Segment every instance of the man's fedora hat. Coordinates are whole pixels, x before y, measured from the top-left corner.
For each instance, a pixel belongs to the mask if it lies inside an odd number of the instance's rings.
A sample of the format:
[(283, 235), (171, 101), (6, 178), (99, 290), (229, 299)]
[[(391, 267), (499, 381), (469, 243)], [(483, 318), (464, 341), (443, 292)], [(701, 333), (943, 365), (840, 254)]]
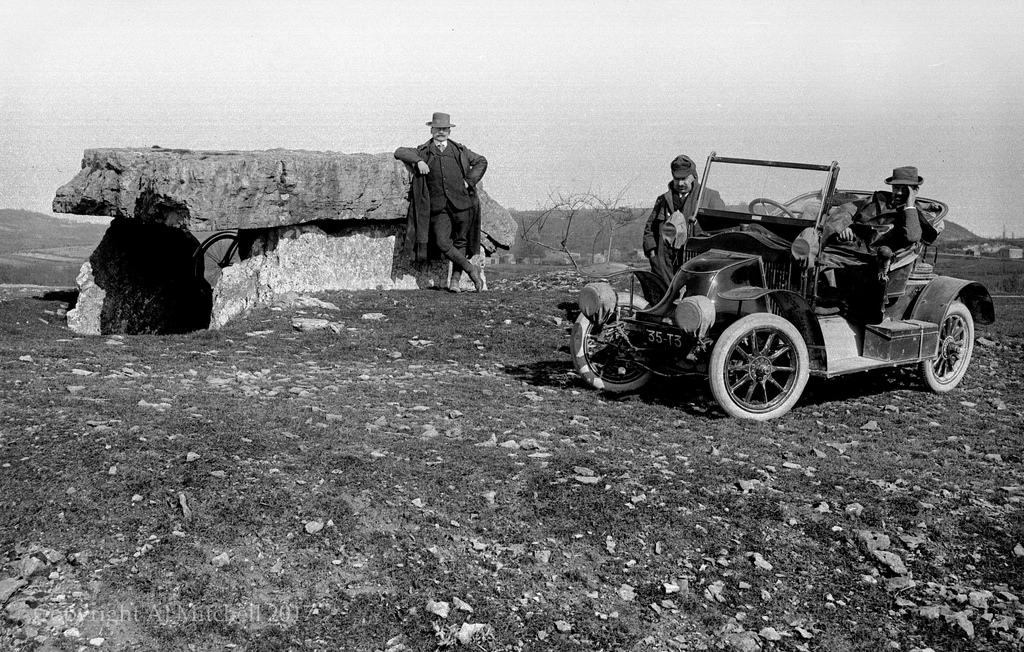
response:
[(918, 176), (918, 168), (911, 166), (905, 166), (894, 169), (892, 176), (886, 179), (885, 183), (889, 185), (919, 185), (923, 183), (923, 177)]
[(439, 112), (434, 112), (431, 121), (426, 123), (427, 126), (433, 128), (451, 128), (456, 126), (450, 122), (450, 114)]

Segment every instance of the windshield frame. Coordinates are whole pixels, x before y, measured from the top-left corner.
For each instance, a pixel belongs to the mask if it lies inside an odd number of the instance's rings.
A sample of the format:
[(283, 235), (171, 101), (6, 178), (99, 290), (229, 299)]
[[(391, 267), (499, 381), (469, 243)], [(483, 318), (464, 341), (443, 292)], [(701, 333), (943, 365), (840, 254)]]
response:
[[(706, 224), (726, 222), (735, 226), (743, 224), (775, 224), (785, 228), (805, 228), (811, 226), (817, 227), (831, 203), (832, 196), (835, 191), (840, 169), (836, 161), (826, 165), (756, 159), (720, 157), (713, 151), (708, 157), (702, 178), (694, 217), (703, 229)], [(713, 186), (713, 163), (720, 163), (761, 167), (769, 167), (822, 172), (827, 173), (820, 191), (823, 199), (814, 220), (795, 219), (780, 215), (765, 215), (749, 212), (709, 208), (704, 206), (706, 191)]]

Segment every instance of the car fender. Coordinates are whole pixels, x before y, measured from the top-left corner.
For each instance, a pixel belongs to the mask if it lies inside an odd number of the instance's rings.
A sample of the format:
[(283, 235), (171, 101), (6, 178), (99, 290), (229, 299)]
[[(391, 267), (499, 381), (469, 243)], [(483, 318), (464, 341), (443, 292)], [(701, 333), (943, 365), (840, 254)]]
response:
[(938, 275), (922, 290), (913, 307), (910, 318), (933, 323), (940, 323), (951, 301), (958, 298), (967, 306), (977, 324), (990, 324), (995, 321), (993, 301), (986, 287), (979, 282)]
[(809, 347), (820, 346), (824, 345), (824, 338), (819, 324), (810, 305), (804, 297), (793, 291), (782, 289), (773, 289), (750, 286), (745, 286), (719, 292), (718, 296), (724, 299), (736, 301), (760, 301), (769, 296), (778, 307), (780, 315), (792, 323), (800, 333)]

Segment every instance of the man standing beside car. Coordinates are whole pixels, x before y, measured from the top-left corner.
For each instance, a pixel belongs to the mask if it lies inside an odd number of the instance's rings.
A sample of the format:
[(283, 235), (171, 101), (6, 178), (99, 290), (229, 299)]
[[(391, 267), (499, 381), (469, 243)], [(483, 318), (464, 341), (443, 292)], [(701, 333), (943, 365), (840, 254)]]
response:
[(428, 243), (432, 240), (443, 255), (454, 264), (448, 290), (458, 293), (463, 270), (470, 276), (477, 292), (482, 291), (484, 285), (480, 269), (469, 260), (480, 250), (480, 202), (476, 189), (487, 168), (487, 160), (461, 144), (449, 139), (453, 125), (448, 114), (435, 111), (431, 121), (426, 123), (431, 132), (431, 139), (417, 147), (399, 147), (394, 154), (395, 158), (407, 164), (413, 172), (406, 243), (415, 262), (428, 260)]
[[(646, 224), (643, 237), (643, 251), (651, 265), (651, 270), (669, 284), (681, 262), (678, 258), (686, 242), (697, 207), (697, 200), (700, 195), (700, 187), (694, 162), (687, 155), (679, 155), (669, 164), (672, 176), (668, 191), (657, 198)], [(724, 208), (724, 203), (717, 191), (706, 189), (705, 194), (705, 207)]]

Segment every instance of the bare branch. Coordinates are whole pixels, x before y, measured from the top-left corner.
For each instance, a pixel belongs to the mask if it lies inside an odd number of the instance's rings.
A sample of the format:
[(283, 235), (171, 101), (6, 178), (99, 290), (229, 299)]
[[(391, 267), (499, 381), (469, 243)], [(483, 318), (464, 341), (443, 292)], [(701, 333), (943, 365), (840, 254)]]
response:
[[(549, 190), (547, 205), (537, 214), (522, 218), (521, 235), (522, 240), (550, 251), (564, 253), (574, 267), (579, 271), (579, 261), (570, 253), (569, 242), (574, 235), (580, 235), (579, 225), (581, 220), (596, 221), (599, 227), (593, 235), (593, 240), (590, 245), (592, 251), (597, 251), (601, 243), (606, 258), (610, 259), (616, 233), (632, 223), (635, 218), (633, 211), (621, 204), (633, 181), (632, 180), (616, 193), (610, 195), (594, 189), (593, 183), (584, 191), (573, 191), (557, 188)], [(557, 247), (546, 243), (542, 237), (543, 229), (554, 225), (557, 221), (561, 223)]]

